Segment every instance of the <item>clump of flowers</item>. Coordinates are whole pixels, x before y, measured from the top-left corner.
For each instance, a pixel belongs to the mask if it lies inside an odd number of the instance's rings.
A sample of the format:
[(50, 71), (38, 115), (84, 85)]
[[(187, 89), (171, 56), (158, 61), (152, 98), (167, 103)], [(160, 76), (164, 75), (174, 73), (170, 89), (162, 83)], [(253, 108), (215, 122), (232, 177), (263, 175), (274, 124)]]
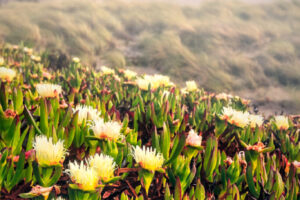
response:
[(137, 147), (133, 147), (133, 156), (135, 160), (142, 168), (150, 171), (154, 171), (159, 169), (162, 167), (164, 160), (162, 154), (156, 152), (156, 150), (151, 147), (147, 147), (143, 146), (143, 148), (136, 146)]
[(95, 136), (100, 139), (106, 139), (113, 140), (115, 141), (123, 138), (124, 136), (121, 134), (122, 124), (113, 121), (105, 122), (104, 123), (103, 119), (99, 119), (96, 121), (94, 121), (93, 126), (92, 124), (91, 128), (93, 131)]
[(40, 166), (50, 166), (61, 165), (64, 160), (67, 153), (65, 148), (64, 147), (63, 141), (59, 140), (55, 143), (52, 141), (52, 137), (48, 139), (46, 136), (41, 135), (36, 137), (33, 145), (36, 155), (37, 162), (38, 162)]
[(114, 70), (105, 66), (103, 66), (102, 65), (101, 70), (104, 75), (108, 75), (113, 74), (116, 72)]
[(74, 113), (78, 111), (78, 123), (79, 125), (83, 123), (83, 121), (89, 121), (87, 120), (95, 121), (100, 120), (100, 114), (101, 114), (98, 110), (93, 108), (94, 107), (83, 105), (77, 105), (73, 111)]
[(189, 131), (189, 134), (186, 140), (186, 144), (190, 146), (196, 147), (200, 147), (202, 142), (202, 136), (199, 136), (193, 129)]
[(220, 118), (227, 121), (231, 124), (239, 127), (242, 128), (246, 127), (249, 123), (249, 113), (247, 112), (238, 111), (230, 107), (224, 107)]
[(45, 83), (41, 83), (36, 85), (36, 89), (38, 93), (41, 97), (47, 98), (48, 97), (58, 97), (58, 96), (62, 91), (62, 89), (60, 85)]
[(69, 169), (66, 170), (66, 171), (69, 175), (73, 183), (80, 189), (84, 191), (94, 191), (99, 186), (98, 183), (98, 175), (96, 171), (91, 167), (89, 165), (85, 165), (82, 160), (79, 164), (77, 162), (71, 163), (69, 163)]
[(282, 130), (287, 130), (289, 127), (289, 122), (288, 117), (284, 116), (280, 115), (282, 116), (275, 116), (274, 119), (275, 124), (277, 128), (277, 129)]
[(98, 179), (101, 180), (107, 181), (108, 180), (114, 176), (114, 171), (116, 168), (116, 164), (111, 156), (106, 155), (102, 154), (95, 154), (95, 155), (89, 158), (89, 165), (96, 171)]
[(0, 67), (0, 79), (3, 80), (8, 81), (6, 82), (11, 82), (16, 75), (16, 72), (12, 69), (11, 69), (4, 67)]

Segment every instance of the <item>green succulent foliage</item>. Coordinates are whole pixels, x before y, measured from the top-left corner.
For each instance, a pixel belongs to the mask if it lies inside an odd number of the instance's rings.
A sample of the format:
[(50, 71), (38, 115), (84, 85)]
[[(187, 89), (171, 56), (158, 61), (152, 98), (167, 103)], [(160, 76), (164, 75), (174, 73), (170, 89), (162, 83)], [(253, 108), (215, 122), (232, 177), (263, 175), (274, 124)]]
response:
[[(221, 99), (200, 89), (193, 91), (183, 92), (176, 86), (161, 85), (153, 89), (150, 82), (147, 89), (139, 87), (135, 80), (144, 76), (128, 79), (122, 70), (114, 70), (114, 74), (104, 74), (80, 63), (70, 61), (68, 65), (61, 69), (52, 69), (47, 54), (43, 55), (41, 61), (34, 61), (21, 45), (18, 50), (7, 45), (1, 47), (0, 56), (4, 58), (4, 67), (15, 69), (17, 76), (11, 82), (0, 79), (1, 83), (0, 104), (0, 179), (1, 195), (9, 195), (25, 185), (39, 185), (43, 187), (61, 186), (70, 199), (94, 199), (109, 198), (114, 195), (123, 200), (132, 199), (163, 198), (167, 200), (191, 199), (200, 200), (211, 198), (220, 199), (285, 199), (296, 200), (299, 196), (299, 167), (300, 155), (299, 132), (294, 124), (300, 123), (298, 118), (290, 118), (288, 129), (279, 129), (272, 119), (260, 126), (253, 127), (248, 124), (242, 128), (223, 116), (223, 107), (231, 107), (238, 111), (246, 112), (249, 108), (241, 98)], [(84, 191), (64, 170), (68, 170), (70, 161), (85, 161), (98, 152), (111, 156), (116, 164), (114, 176), (101, 181), (94, 191)], [(68, 153), (59, 165), (49, 166), (40, 166), (34, 152), (34, 138), (42, 134), (56, 142), (60, 139)], [(114, 121), (122, 124), (119, 131), (122, 135), (122, 139), (114, 140), (108, 137), (97, 137), (92, 128), (93, 120), (90, 114), (84, 117), (80, 111), (74, 111), (77, 105), (90, 106), (100, 112), (98, 118), (102, 118), (104, 122)], [(143, 168), (143, 163), (136, 163), (131, 146), (144, 146), (153, 148), (164, 158), (161, 168), (151, 171)], [(55, 97), (43, 97), (35, 90), (35, 85), (45, 81), (62, 86), (62, 93)], [(201, 139), (201, 145), (191, 146), (195, 139), (189, 134), (192, 129)], [(22, 198), (33, 198), (40, 199), (44, 197), (27, 192), (19, 194)], [(48, 79), (43, 74), (47, 70), (53, 77)], [(15, 64), (9, 63), (12, 59)], [(50, 197), (55, 196), (53, 191)]]

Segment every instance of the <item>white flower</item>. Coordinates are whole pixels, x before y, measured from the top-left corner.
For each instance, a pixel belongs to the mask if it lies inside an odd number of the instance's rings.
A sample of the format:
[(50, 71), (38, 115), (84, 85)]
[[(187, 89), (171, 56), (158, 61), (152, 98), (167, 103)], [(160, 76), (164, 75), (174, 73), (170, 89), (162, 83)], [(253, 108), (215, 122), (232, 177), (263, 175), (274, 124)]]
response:
[(157, 153), (155, 149), (152, 150), (152, 147), (147, 147), (143, 146), (143, 148), (136, 146), (137, 147), (133, 147), (133, 156), (135, 160), (141, 167), (150, 171), (154, 171), (159, 169), (162, 167), (164, 160), (164, 159), (162, 155), (163, 154)]
[(91, 128), (93, 131), (95, 136), (101, 139), (106, 139), (113, 140), (115, 141), (119, 139), (123, 139), (124, 137), (120, 132), (122, 128), (122, 124), (121, 124), (117, 122), (109, 121), (111, 122), (104, 122), (103, 119), (98, 119), (100, 120), (94, 121), (94, 123), (91, 127)]
[(140, 89), (144, 90), (148, 90), (148, 87), (150, 83), (151, 89), (152, 90), (154, 90), (161, 86), (169, 87), (174, 85), (175, 84), (171, 82), (169, 77), (168, 76), (164, 76), (159, 74), (156, 74), (152, 76), (150, 75), (146, 75), (142, 78), (138, 78), (136, 81), (137, 86), (138, 85)]
[(98, 187), (98, 183), (99, 179), (98, 178), (97, 173), (94, 169), (89, 166), (84, 165), (83, 161), (81, 161), (79, 165), (77, 162), (71, 163), (69, 163), (69, 169), (66, 170), (66, 171), (69, 175), (73, 183), (75, 183), (81, 190), (86, 191), (93, 191)]
[(101, 70), (104, 75), (114, 74), (116, 72), (114, 70), (105, 66), (103, 66), (102, 65)]
[(31, 55), (33, 51), (33, 49), (31, 48), (25, 47), (24, 46), (23, 51), (29, 55)]
[(101, 114), (98, 110), (93, 108), (94, 107), (83, 105), (84, 106), (79, 105), (78, 104), (74, 110), (73, 108), (73, 113), (76, 113), (78, 110), (78, 123), (79, 125), (83, 123), (83, 121), (87, 121), (86, 122), (90, 120), (91, 121), (95, 121), (100, 119), (100, 114)]
[(237, 126), (243, 128), (249, 124), (249, 114), (248, 112), (244, 112), (235, 110), (230, 107), (224, 107), (220, 118), (229, 122), (229, 123)]
[(198, 90), (198, 89), (197, 85), (195, 81), (186, 81), (186, 89), (188, 92), (192, 92)]
[(81, 60), (77, 57), (73, 57), (72, 60), (74, 63), (79, 63), (80, 61)]
[(60, 85), (44, 83), (41, 83), (36, 85), (36, 89), (38, 93), (40, 96), (45, 98), (48, 97), (57, 97), (62, 91), (62, 89)]
[(129, 80), (135, 77), (136, 77), (137, 73), (128, 69), (127, 68), (124, 72), (124, 76)]
[(64, 147), (63, 141), (59, 140), (58, 139), (57, 143), (53, 143), (52, 138), (47, 138), (46, 136), (40, 135), (41, 136), (36, 136), (33, 146), (36, 153), (36, 158), (38, 163), (42, 166), (46, 166), (61, 165), (65, 158), (66, 153), (66, 149)]
[(8, 68), (2, 67), (0, 67), (0, 78), (1, 80), (5, 80), (9, 82), (11, 82), (16, 75), (16, 72), (13, 70)]
[(110, 178), (114, 176), (114, 171), (116, 168), (116, 164), (111, 156), (100, 154), (95, 154), (95, 155), (89, 158), (89, 165), (95, 170), (97, 174), (99, 179), (102, 180), (106, 181)]
[(190, 146), (199, 147), (201, 146), (202, 140), (202, 136), (199, 136), (193, 129), (189, 131), (189, 134), (186, 140), (186, 144)]
[(284, 116), (275, 116), (274, 119), (276, 126), (279, 130), (287, 130), (289, 127), (289, 122), (288, 117)]
[(260, 115), (249, 115), (249, 120), (251, 129), (252, 128), (256, 128), (256, 126), (261, 127), (264, 121), (263, 117)]
[(38, 62), (40, 62), (41, 61), (41, 57), (39, 56), (31, 55), (31, 60)]

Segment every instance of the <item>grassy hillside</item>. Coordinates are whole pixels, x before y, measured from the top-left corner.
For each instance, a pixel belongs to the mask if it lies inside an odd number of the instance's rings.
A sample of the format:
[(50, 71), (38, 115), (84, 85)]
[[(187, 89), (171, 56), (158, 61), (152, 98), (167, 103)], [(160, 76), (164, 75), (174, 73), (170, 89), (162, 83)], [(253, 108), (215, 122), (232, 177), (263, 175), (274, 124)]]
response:
[(277, 107), (270, 107), (279, 113), (282, 109), (288, 112), (300, 111), (300, 104), (298, 100), (300, 96), (300, 39), (298, 35), (300, 28), (300, 4), (296, 3), (246, 4), (239, 1), (211, 1), (203, 3), (198, 6), (185, 6), (163, 3), (130, 3), (111, 1), (99, 3), (92, 1), (44, 1), (40, 3), (30, 2), (11, 2), (0, 6), (0, 37), (4, 42), (17, 43), (23, 41), (39, 50), (49, 49), (54, 52), (81, 57), (84, 62), (97, 66), (104, 64), (113, 67), (133, 66), (138, 71), (157, 72), (168, 74), (179, 83), (189, 79), (194, 79), (206, 89), (219, 92), (226, 91), (245, 96), (258, 102), (269, 102)]

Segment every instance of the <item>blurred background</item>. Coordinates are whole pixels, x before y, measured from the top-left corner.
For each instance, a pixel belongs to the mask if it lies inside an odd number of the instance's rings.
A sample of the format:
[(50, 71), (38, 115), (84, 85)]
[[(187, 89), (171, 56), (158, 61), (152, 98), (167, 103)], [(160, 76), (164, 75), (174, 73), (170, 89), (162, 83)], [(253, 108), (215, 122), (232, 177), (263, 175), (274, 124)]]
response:
[(173, 82), (182, 86), (186, 80), (196, 80), (200, 86), (211, 92), (224, 92), (250, 99), (259, 110), (270, 114), (281, 113), (295, 114), (300, 112), (300, 1), (272, 0), (154, 0), (83, 0), (0, 0), (0, 43), (23, 44), (42, 52), (46, 50), (49, 54), (64, 55), (68, 57), (79, 56), (84, 63), (98, 67), (105, 64), (110, 67), (134, 69), (140, 73), (162, 73), (170, 76)]

